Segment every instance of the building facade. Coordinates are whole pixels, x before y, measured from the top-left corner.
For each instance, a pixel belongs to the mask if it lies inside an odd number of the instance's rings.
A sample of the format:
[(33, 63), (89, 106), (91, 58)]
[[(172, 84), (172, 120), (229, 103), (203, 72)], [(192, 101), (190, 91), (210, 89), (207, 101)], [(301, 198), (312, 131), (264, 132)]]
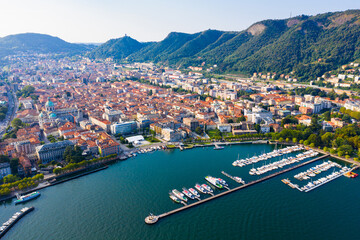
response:
[(10, 174), (11, 174), (10, 164), (8, 163), (0, 163), (0, 179), (1, 179)]
[(136, 131), (137, 127), (137, 123), (134, 121), (129, 121), (131, 122), (118, 123), (111, 125), (111, 133), (115, 135), (115, 134), (119, 134), (119, 133), (124, 135), (132, 133)]
[(58, 161), (63, 159), (63, 155), (67, 146), (74, 146), (74, 143), (68, 140), (64, 141), (54, 143), (46, 144), (36, 147), (36, 153), (39, 160), (44, 164), (46, 164), (52, 161)]

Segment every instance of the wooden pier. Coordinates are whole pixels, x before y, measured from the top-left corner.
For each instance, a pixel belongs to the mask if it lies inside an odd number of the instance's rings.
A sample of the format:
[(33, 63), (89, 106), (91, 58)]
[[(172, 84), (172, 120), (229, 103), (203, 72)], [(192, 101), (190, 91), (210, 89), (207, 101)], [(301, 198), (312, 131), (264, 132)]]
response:
[(241, 182), (237, 180), (232, 176), (231, 175), (226, 173), (227, 172), (222, 171), (221, 173), (227, 177), (240, 184), (245, 184), (245, 183), (243, 179)]
[(246, 184), (240, 186), (220, 193), (216, 195), (214, 195), (210, 197), (187, 205), (162, 214), (156, 216), (152, 216), (154, 220), (150, 222), (146, 220), (151, 216), (149, 216), (145, 218), (145, 222), (148, 224), (153, 224), (157, 222), (160, 218), (164, 218), (171, 215), (185, 210), (196, 206), (207, 202), (220, 197), (226, 195), (244, 188), (248, 187), (275, 177), (287, 172), (291, 171), (297, 168), (301, 167), (319, 160), (325, 158), (329, 157), (329, 155), (327, 154), (308, 161), (289, 168), (269, 175), (257, 180), (255, 180)]

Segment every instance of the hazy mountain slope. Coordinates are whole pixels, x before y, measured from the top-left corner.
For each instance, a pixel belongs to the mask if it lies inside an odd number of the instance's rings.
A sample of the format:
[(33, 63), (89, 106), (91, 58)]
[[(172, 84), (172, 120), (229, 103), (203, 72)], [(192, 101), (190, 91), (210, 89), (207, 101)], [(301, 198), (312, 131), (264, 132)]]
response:
[(0, 39), (0, 56), (6, 56), (4, 55), (23, 53), (27, 52), (38, 53), (77, 53), (86, 52), (94, 47), (90, 45), (69, 43), (57, 37), (54, 37), (49, 35), (33, 33), (24, 33), (22, 34), (11, 35), (1, 38)]

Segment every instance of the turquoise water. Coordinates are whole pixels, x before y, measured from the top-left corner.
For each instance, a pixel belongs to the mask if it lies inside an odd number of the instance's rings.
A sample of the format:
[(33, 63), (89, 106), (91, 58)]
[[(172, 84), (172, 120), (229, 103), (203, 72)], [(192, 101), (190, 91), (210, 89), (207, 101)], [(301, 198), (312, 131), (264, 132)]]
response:
[(350, 179), (341, 177), (308, 193), (299, 192), (282, 183), (281, 179), (288, 178), (295, 182), (293, 175), (321, 162), (314, 163), (250, 187), (176, 214), (160, 220), (157, 224), (151, 226), (144, 224), (144, 219), (149, 213), (160, 214), (179, 207), (168, 198), (168, 191), (174, 188), (193, 187), (196, 182), (205, 183), (204, 177), (209, 174), (225, 179), (232, 188), (239, 185), (221, 174), (222, 170), (230, 174), (244, 178), (247, 182), (258, 177), (249, 176), (248, 172), (251, 166), (241, 168), (230, 165), (240, 154), (240, 158), (271, 151), (273, 147), (269, 145), (240, 145), (227, 147), (223, 150), (214, 150), (210, 148), (201, 148), (183, 151), (161, 151), (145, 154), (111, 165), (108, 169), (42, 190), (40, 198), (22, 205), (16, 206), (12, 203), (0, 205), (0, 223), (4, 222), (13, 214), (24, 206), (33, 206), (37, 209), (18, 222), (5, 236), (4, 240), (54, 239), (58, 240), (77, 239), (154, 239), (158, 240), (195, 239), (342, 239), (350, 238), (359, 239), (360, 194), (359, 179)]

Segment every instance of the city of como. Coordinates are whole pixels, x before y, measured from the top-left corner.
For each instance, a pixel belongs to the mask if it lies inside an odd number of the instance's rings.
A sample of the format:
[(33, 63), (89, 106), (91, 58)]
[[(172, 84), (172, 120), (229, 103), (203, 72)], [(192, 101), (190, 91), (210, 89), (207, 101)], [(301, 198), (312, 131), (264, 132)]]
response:
[(8, 0), (0, 2), (0, 211), (0, 240), (305, 240), (333, 240), (360, 239), (360, 61), (360, 2), (352, 0), (334, 1), (309, 1), (261, 0), (187, 1), (63, 0), (45, 1)]

